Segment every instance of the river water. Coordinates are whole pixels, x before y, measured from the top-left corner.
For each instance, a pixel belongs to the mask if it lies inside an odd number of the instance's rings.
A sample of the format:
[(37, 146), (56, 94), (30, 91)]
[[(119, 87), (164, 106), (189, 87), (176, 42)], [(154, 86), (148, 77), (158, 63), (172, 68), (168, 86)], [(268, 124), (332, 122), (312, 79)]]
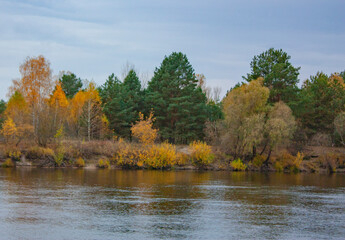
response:
[(297, 174), (273, 174), (234, 172), (153, 171), (141, 171), (82, 169), (52, 169), (18, 168), (16, 169), (0, 169), (0, 239), (211, 239), (345, 239), (345, 175)]

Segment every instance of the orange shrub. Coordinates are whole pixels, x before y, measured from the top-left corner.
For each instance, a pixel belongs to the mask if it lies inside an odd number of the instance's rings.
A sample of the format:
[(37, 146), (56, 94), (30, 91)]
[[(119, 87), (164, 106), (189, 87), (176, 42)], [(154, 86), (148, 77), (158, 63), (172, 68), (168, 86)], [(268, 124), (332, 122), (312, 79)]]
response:
[(131, 127), (132, 136), (138, 139), (141, 143), (146, 145), (148, 144), (152, 144), (155, 140), (157, 138), (157, 134), (158, 130), (157, 129), (153, 129), (153, 121), (155, 120), (153, 117), (153, 113), (151, 112), (148, 118), (144, 119), (144, 115), (141, 113), (139, 113), (139, 119), (140, 119), (136, 124)]

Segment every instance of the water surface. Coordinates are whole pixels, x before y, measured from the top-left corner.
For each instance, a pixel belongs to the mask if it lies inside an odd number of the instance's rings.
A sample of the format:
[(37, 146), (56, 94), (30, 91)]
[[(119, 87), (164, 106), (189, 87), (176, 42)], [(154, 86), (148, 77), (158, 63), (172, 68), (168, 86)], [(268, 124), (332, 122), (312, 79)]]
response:
[(146, 171), (67, 169), (0, 169), (0, 239), (345, 239), (345, 175), (297, 174), (293, 175), (281, 174), (175, 171)]

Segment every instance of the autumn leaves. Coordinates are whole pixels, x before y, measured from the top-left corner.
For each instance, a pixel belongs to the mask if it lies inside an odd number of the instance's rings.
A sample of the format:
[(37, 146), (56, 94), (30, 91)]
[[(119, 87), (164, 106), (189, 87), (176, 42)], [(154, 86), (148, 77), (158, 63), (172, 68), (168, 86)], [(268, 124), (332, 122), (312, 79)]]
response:
[(94, 83), (90, 82), (85, 90), (80, 90), (70, 99), (67, 98), (62, 88), (61, 82), (52, 80), (52, 75), (49, 61), (42, 56), (35, 58), (27, 58), (24, 63), (20, 66), (20, 72), (22, 76), (20, 80), (14, 80), (10, 90), (11, 95), (5, 113), (6, 119), (3, 125), (2, 133), (5, 137), (7, 142), (14, 142), (18, 144), (22, 138), (32, 138), (32, 134), (37, 143), (44, 146), (52, 139), (55, 134), (62, 126), (66, 126), (71, 136), (81, 137), (85, 137), (89, 140), (101, 134), (102, 128), (107, 121), (102, 114), (101, 101), (99, 94)]

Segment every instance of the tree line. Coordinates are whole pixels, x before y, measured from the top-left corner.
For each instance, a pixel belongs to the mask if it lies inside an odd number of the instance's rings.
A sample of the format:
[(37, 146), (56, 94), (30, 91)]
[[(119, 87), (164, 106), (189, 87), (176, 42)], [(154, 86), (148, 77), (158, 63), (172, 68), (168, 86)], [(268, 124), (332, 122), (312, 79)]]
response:
[(83, 81), (73, 73), (63, 72), (55, 82), (48, 60), (42, 56), (26, 58), (19, 68), (21, 78), (14, 81), (9, 90), (9, 101), (0, 101), (1, 123), (1, 132), (5, 140), (17, 144), (24, 140), (34, 140), (40, 145), (45, 146), (59, 133), (63, 133), (64, 137), (88, 140), (122, 138), (133, 141), (131, 128), (135, 123), (148, 117), (152, 120), (153, 128), (158, 131), (157, 140), (177, 144), (188, 144), (196, 140), (201, 140), (220, 147), (225, 152), (237, 157), (244, 158), (267, 152), (267, 162), (272, 151), (278, 147), (294, 144), (297, 148), (312, 141), (316, 141), (332, 145), (345, 145), (345, 93), (344, 72), (328, 75), (320, 71), (309, 78), (299, 88), (299, 67), (293, 66), (290, 61), (291, 57), (285, 51), (272, 48), (256, 56), (250, 64), (251, 72), (243, 76), (243, 80), (227, 92), (226, 96), (220, 101), (218, 88), (212, 89), (206, 86), (205, 75), (196, 74), (186, 55), (175, 52), (165, 57), (159, 67), (155, 69), (152, 79), (148, 82), (147, 87), (143, 87), (135, 69), (130, 69), (122, 82), (115, 74), (111, 74), (102, 85), (97, 87), (94, 82)]

